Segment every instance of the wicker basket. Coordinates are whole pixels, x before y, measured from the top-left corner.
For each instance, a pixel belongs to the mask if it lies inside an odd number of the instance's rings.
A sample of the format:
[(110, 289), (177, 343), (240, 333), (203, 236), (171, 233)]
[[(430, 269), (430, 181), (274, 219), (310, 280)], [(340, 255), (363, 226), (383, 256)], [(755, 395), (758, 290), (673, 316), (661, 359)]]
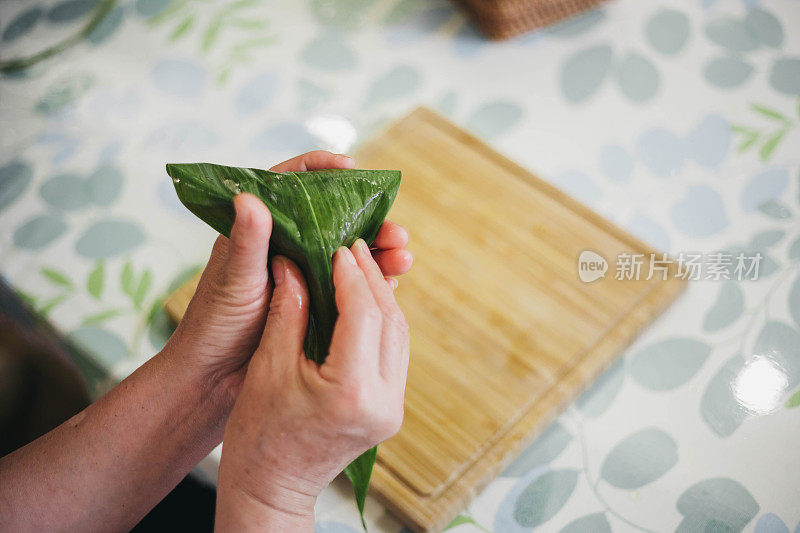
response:
[(507, 39), (540, 27), (555, 23), (592, 7), (605, 0), (458, 0), (466, 9), (474, 21), (484, 34), (491, 39)]

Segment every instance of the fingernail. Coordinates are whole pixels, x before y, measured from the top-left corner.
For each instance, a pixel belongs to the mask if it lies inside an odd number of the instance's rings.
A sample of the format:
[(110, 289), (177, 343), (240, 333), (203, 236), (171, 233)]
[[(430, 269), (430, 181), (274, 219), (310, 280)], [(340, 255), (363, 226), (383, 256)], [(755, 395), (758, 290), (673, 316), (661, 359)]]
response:
[(285, 279), (286, 264), (282, 257), (278, 256), (273, 259), (272, 265), (273, 267), (273, 278), (275, 285), (279, 284)]
[(390, 286), (393, 291), (398, 287), (398, 280), (394, 278), (385, 278), (387, 282)]
[(340, 168), (355, 168), (356, 163), (354, 158), (345, 154), (336, 154), (336, 157), (340, 159), (337, 164)]
[(369, 250), (368, 246), (364, 240), (360, 238), (356, 240), (355, 245), (359, 251), (363, 252), (369, 252)]
[(343, 246), (339, 248), (338, 252), (348, 263), (352, 265), (356, 265), (357, 263), (351, 251)]

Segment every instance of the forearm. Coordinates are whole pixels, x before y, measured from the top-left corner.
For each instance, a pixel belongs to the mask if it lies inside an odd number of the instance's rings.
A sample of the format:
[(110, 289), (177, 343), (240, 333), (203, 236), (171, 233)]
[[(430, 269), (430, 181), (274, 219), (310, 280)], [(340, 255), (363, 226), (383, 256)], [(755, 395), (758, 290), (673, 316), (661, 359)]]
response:
[(210, 395), (199, 376), (193, 376), (191, 369), (176, 369), (176, 360), (160, 353), (95, 403), (51, 432), (0, 460), (0, 530), (128, 530), (178, 483), (221, 439), (229, 407), (224, 399)]

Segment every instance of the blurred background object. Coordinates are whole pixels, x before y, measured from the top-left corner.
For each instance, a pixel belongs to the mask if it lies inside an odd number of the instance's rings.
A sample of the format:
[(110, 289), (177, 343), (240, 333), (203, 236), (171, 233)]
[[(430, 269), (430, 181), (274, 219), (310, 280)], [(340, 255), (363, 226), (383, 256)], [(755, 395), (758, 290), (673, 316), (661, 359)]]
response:
[(102, 373), (90, 360), (81, 355), (77, 357), (68, 354), (64, 340), (28, 310), (21, 301), (16, 298), (8, 285), (0, 277), (0, 457), (9, 453), (46, 433), (87, 406), (91, 400), (87, 384), (76, 363), (79, 358), (85, 364), (84, 369), (87, 374), (99, 377)]
[(467, 11), (476, 24), (485, 35), (491, 39), (507, 39), (563, 20), (576, 15), (599, 4), (604, 0), (457, 0)]
[[(67, 340), (27, 307), (0, 276), (0, 458), (25, 445), (53, 429), (89, 405), (92, 400), (114, 383), (108, 375), (90, 356)], [(133, 530), (138, 532), (161, 531), (176, 524), (193, 531), (213, 531), (213, 525), (216, 491), (207, 481), (190, 474), (153, 509)]]
[[(523, 533), (537, 527), (551, 531), (704, 530), (794, 531), (800, 521), (800, 481), (786, 473), (799, 471), (800, 406), (800, 130), (800, 1), (696, 0), (683, 2), (627, 0), (604, 2), (559, 22), (503, 42), (488, 40), (460, 3), (450, 0), (118, 0), (101, 22), (67, 49), (29, 68), (0, 75), (0, 273), (38, 316), (81, 350), (103, 375), (83, 376), (92, 397), (134, 370), (162, 347), (173, 329), (161, 301), (205, 263), (215, 236), (180, 205), (164, 169), (165, 162), (204, 161), (262, 168), (311, 149), (351, 152), (395, 119), (424, 104), (653, 247), (672, 253), (758, 251), (764, 258), (756, 281), (719, 278), (693, 280), (685, 295), (460, 514), (454, 531)], [(83, 33), (94, 12), (111, 0), (0, 0), (0, 61), (28, 57)], [(348, 484), (336, 482), (321, 496), (317, 508), (319, 532), (353, 533), (361, 528)], [(365, 515), (371, 531), (398, 533), (403, 527), (378, 499), (368, 498)], [(466, 209), (489, 209), (485, 196), (462, 201)], [(209, 458), (207, 472), (214, 473), (218, 450)], [(509, 228), (529, 235), (537, 228)], [(471, 169), (470, 160), (452, 162)]]

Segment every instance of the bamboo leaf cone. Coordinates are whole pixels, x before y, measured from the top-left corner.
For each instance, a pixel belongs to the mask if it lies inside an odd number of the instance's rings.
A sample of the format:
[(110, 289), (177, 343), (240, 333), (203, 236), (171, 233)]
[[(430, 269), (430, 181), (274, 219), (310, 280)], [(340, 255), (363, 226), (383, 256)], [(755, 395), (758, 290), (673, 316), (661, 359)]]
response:
[[(166, 168), (181, 202), (193, 213), (223, 235), (229, 236), (235, 217), (232, 201), (237, 194), (244, 192), (252, 193), (262, 200), (271, 212), (273, 227), (270, 243), (270, 255), (283, 255), (294, 261), (301, 269), (308, 284), (310, 300), (310, 318), (305, 344), (306, 357), (322, 364), (327, 354), (337, 315), (332, 277), (332, 256), (340, 246), (351, 246), (359, 237), (371, 244), (394, 201), (401, 181), (401, 172), (392, 170), (360, 170), (338, 169), (301, 172), (276, 173), (264, 170), (225, 166), (207, 163), (167, 164)], [(344, 470), (353, 485), (358, 507), (363, 519), (364, 502), (376, 454), (374, 448), (364, 453)]]

